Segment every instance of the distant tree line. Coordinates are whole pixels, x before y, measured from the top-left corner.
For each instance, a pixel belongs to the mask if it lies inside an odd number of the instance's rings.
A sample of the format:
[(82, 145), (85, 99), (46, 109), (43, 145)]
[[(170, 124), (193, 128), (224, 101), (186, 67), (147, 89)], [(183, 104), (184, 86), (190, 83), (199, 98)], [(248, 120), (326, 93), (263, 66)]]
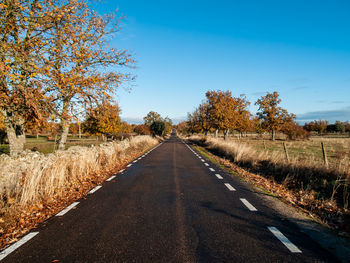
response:
[(186, 122), (180, 123), (177, 127), (179, 131), (190, 133), (205, 133), (212, 132), (217, 136), (219, 132), (223, 133), (226, 140), (228, 133), (236, 131), (241, 135), (247, 132), (255, 132), (261, 134), (267, 132), (271, 133), (271, 139), (275, 140), (276, 136), (276, 132), (282, 132), (287, 135), (289, 139), (303, 138), (307, 138), (309, 135), (308, 131), (295, 122), (295, 115), (286, 110), (280, 106), (281, 101), (278, 92), (268, 93), (257, 100), (255, 103), (259, 108), (256, 116), (253, 116), (248, 109), (250, 103), (244, 95), (237, 97), (233, 97), (230, 91), (222, 91), (210, 91), (206, 92), (206, 98), (192, 113), (188, 113), (188, 117)]
[(333, 124), (329, 124), (328, 121), (324, 120), (316, 120), (308, 123), (305, 123), (304, 127), (307, 131), (314, 132), (319, 133), (317, 134), (332, 133), (338, 133), (342, 134), (345, 133), (349, 133), (350, 135), (350, 125), (349, 121), (345, 122), (337, 121)]

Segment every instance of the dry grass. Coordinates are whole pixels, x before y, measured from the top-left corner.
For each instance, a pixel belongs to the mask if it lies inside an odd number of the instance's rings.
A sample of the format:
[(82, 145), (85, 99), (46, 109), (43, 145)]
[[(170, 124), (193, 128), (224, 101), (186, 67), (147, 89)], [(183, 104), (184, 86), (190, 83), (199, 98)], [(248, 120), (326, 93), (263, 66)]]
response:
[(1, 196), (0, 203), (0, 235), (5, 234), (13, 227), (14, 223), (19, 227), (17, 223), (22, 220), (17, 212), (24, 209), (35, 207), (39, 210), (52, 203), (63, 198), (69, 199), (69, 196), (79, 197), (90, 188), (105, 179), (107, 175), (115, 169), (124, 165), (142, 152), (157, 144), (157, 140), (148, 136), (138, 136), (123, 141), (106, 143), (98, 146), (85, 147), (75, 146), (63, 151), (58, 151), (54, 153), (46, 155), (42, 153), (27, 151), (17, 158), (13, 158), (4, 154), (0, 156), (0, 192)]

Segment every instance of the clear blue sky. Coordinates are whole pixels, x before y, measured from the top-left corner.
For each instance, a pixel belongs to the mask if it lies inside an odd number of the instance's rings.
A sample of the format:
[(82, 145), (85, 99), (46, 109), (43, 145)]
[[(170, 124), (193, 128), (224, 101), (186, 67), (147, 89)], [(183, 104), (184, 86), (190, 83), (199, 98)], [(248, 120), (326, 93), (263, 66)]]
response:
[(147, 0), (104, 0), (96, 5), (101, 13), (119, 8), (119, 13), (127, 16), (123, 23), (123, 29), (113, 42), (113, 46), (130, 49), (137, 61), (136, 78), (130, 93), (119, 89), (117, 100), (121, 106), (123, 119), (140, 119), (152, 110), (176, 120), (184, 118), (199, 105), (204, 98), (206, 90), (230, 90), (235, 97), (245, 93), (252, 104), (249, 110), (256, 112), (255, 100), (266, 92), (279, 91), (282, 101), (282, 106), (291, 112), (295, 113), (300, 121), (317, 119), (340, 120), (350, 120), (350, 1), (327, 0), (239, 0), (210, 0), (161, 0), (157, 1)]

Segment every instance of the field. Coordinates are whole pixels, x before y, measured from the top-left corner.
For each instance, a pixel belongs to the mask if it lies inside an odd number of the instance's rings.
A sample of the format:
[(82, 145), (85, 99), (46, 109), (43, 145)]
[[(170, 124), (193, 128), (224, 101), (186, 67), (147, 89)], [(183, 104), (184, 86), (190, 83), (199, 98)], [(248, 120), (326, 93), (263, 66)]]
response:
[[(47, 136), (39, 136), (38, 138), (34, 136), (27, 136), (26, 140), (25, 149), (38, 151), (46, 154), (54, 152), (57, 148), (58, 143), (57, 141), (55, 145), (55, 140), (51, 138), (49, 140)], [(103, 141), (99, 140), (97, 136), (82, 136), (84, 137), (80, 138), (77, 136), (68, 136), (67, 142), (65, 148), (67, 149), (72, 146), (84, 146), (97, 145), (103, 143)], [(7, 154), (9, 153), (9, 146), (6, 144), (0, 144), (0, 154), (4, 153)]]
[(349, 167), (350, 147), (350, 139), (348, 136), (340, 137), (325, 137), (315, 136), (305, 141), (287, 141), (280, 139), (281, 140), (272, 141), (267, 138), (262, 139), (251, 137), (244, 137), (240, 139), (230, 137), (229, 140), (242, 142), (252, 147), (259, 152), (282, 158), (286, 157), (283, 144), (284, 142), (286, 144), (287, 152), (291, 162), (310, 162), (317, 166), (321, 167), (325, 165), (321, 144), (322, 141), (324, 143), (327, 159), (329, 164), (329, 168), (336, 169), (345, 170), (347, 165)]

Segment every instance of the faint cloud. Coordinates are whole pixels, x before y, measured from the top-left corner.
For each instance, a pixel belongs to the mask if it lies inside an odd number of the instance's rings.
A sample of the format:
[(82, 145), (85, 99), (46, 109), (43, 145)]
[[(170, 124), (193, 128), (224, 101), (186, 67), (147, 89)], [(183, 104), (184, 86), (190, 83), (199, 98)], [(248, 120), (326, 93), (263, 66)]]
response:
[(329, 103), (333, 104), (343, 104), (349, 102), (347, 101), (333, 101)]
[(323, 120), (327, 120), (332, 123), (338, 120), (342, 121), (346, 121), (350, 120), (350, 107), (348, 107), (343, 109), (324, 111), (319, 111), (309, 112), (302, 114), (298, 114), (296, 120), (300, 123), (310, 122), (310, 121), (322, 119)]
[(296, 78), (288, 80), (288, 82), (295, 83), (301, 83), (310, 82), (310, 79), (303, 77), (299, 77), (301, 78)]
[(261, 92), (257, 92), (251, 93), (251, 95), (260, 97), (261, 96), (267, 95), (265, 94), (268, 92), (264, 91), (265, 92), (259, 91)]
[(312, 88), (308, 86), (301, 86), (300, 87), (296, 87), (292, 90), (298, 91), (296, 90), (304, 90)]
[(122, 117), (121, 120), (124, 121), (125, 121), (130, 124), (143, 124), (144, 122), (145, 121), (141, 118), (126, 117)]

